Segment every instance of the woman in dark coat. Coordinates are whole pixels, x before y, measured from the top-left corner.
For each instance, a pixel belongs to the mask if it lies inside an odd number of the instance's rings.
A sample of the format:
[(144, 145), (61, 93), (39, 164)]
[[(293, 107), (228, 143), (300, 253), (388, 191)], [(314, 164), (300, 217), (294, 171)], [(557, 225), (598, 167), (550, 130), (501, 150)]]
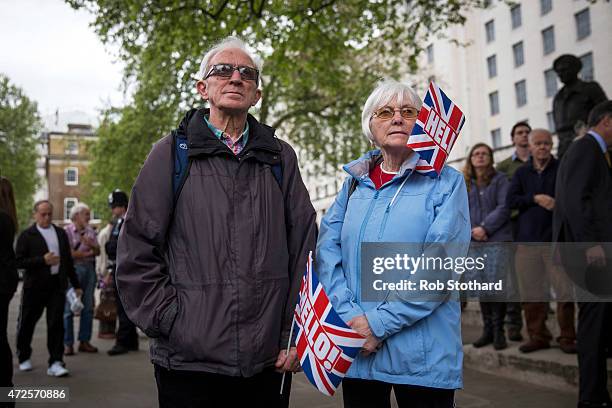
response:
[(15, 261), (15, 255), (13, 245), (16, 232), (18, 226), (14, 196), (12, 186), (8, 179), (0, 176), (0, 387), (13, 387), (12, 378), (13, 373), (12, 354), (7, 337), (8, 310), (10, 301), (16, 291), (18, 279)]
[[(488, 282), (494, 282), (503, 277), (504, 269), (510, 260), (508, 248), (499, 243), (512, 241), (510, 218), (510, 212), (506, 204), (506, 198), (510, 183), (504, 174), (495, 170), (492, 150), (487, 144), (479, 143), (472, 147), (466, 161), (464, 169), (464, 176), (467, 186), (470, 211), (472, 243), (470, 250), (470, 256), (482, 256), (484, 250), (488, 256), (484, 272), (483, 281)], [(495, 349), (500, 350), (507, 347), (503, 324), (505, 315), (505, 303), (499, 301), (495, 302), (487, 301), (486, 296), (480, 295), (480, 304), (483, 321), (483, 332), (481, 337), (473, 343), (474, 347), (482, 347), (492, 343)]]

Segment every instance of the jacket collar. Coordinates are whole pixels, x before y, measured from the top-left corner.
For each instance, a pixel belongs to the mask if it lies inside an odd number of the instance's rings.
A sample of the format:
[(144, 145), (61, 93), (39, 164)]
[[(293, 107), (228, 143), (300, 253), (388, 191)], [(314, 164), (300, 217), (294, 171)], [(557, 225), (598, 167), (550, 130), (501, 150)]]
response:
[[(382, 159), (381, 151), (377, 149), (368, 152), (361, 157), (343, 166), (344, 171), (353, 177), (361, 181), (362, 180), (369, 176), (370, 170), (379, 163)], [(405, 177), (413, 172), (420, 157), (417, 152), (413, 152), (404, 162), (401, 166), (398, 173), (393, 179), (397, 179)]]
[[(549, 162), (543, 171), (543, 173), (548, 173), (551, 169), (555, 169), (557, 165), (558, 161), (554, 156), (551, 156), (551, 158)], [(533, 158), (531, 155), (527, 163), (531, 171), (536, 172), (536, 170), (533, 162)]]
[[(193, 157), (201, 155), (233, 154), (228, 147), (215, 136), (205, 122), (205, 115), (209, 115), (209, 109), (192, 109), (187, 113), (176, 131), (187, 136), (189, 149), (188, 157)], [(263, 156), (257, 152), (264, 152), (272, 155), (272, 160), (276, 159), (280, 160), (281, 144), (274, 135), (275, 131), (274, 129), (258, 122), (252, 115), (248, 114), (247, 119), (249, 127), (249, 136), (247, 144), (242, 152), (237, 156), (242, 156), (246, 155), (248, 151), (255, 151), (251, 154), (260, 160)]]

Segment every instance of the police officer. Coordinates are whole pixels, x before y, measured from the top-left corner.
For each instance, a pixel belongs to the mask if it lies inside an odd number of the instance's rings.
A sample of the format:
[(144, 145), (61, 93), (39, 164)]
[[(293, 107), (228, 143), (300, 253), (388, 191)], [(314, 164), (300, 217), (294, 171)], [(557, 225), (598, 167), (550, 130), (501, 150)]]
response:
[[(123, 191), (116, 189), (110, 194), (108, 199), (113, 217), (111, 234), (105, 245), (105, 249), (108, 256), (108, 268), (114, 284), (115, 279), (116, 261), (118, 239), (121, 228), (123, 224), (128, 205), (128, 197)], [(116, 335), (116, 343), (108, 352), (110, 356), (124, 354), (130, 351), (134, 351), (138, 350), (138, 337), (135, 326), (128, 318), (122, 305), (117, 292), (116, 285), (112, 284), (115, 289), (115, 295), (117, 302), (117, 315), (119, 322), (119, 326)]]

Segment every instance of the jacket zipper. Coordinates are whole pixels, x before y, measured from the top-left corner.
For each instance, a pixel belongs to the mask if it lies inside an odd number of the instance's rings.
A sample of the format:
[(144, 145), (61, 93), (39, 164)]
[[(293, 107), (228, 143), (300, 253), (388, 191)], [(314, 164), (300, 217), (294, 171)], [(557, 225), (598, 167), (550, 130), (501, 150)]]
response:
[(356, 271), (357, 269), (356, 278), (357, 276), (356, 285), (355, 297), (359, 303), (361, 299), (361, 261), (361, 244), (363, 237), (365, 233), (365, 228), (370, 217), (379, 195), (379, 190), (376, 190), (375, 194), (362, 223), (360, 229), (359, 235), (357, 243), (357, 260)]

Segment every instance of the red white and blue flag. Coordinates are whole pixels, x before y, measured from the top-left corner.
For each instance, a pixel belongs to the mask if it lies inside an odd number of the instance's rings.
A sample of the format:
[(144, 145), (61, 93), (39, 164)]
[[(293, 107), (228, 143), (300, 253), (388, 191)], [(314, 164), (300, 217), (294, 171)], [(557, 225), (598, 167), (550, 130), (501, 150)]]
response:
[(454, 103), (435, 83), (431, 82), (411, 135), (406, 145), (421, 155), (415, 169), (419, 173), (435, 178), (439, 176), (450, 153), (465, 122), (465, 117), (463, 113)]
[(305, 274), (302, 281), (299, 299), (295, 312), (296, 346), (301, 366), (309, 381), (324, 394), (332, 397), (356, 356), (365, 342), (365, 338), (352, 329), (341, 319), (332, 306), (312, 267), (312, 253), (310, 253)]

